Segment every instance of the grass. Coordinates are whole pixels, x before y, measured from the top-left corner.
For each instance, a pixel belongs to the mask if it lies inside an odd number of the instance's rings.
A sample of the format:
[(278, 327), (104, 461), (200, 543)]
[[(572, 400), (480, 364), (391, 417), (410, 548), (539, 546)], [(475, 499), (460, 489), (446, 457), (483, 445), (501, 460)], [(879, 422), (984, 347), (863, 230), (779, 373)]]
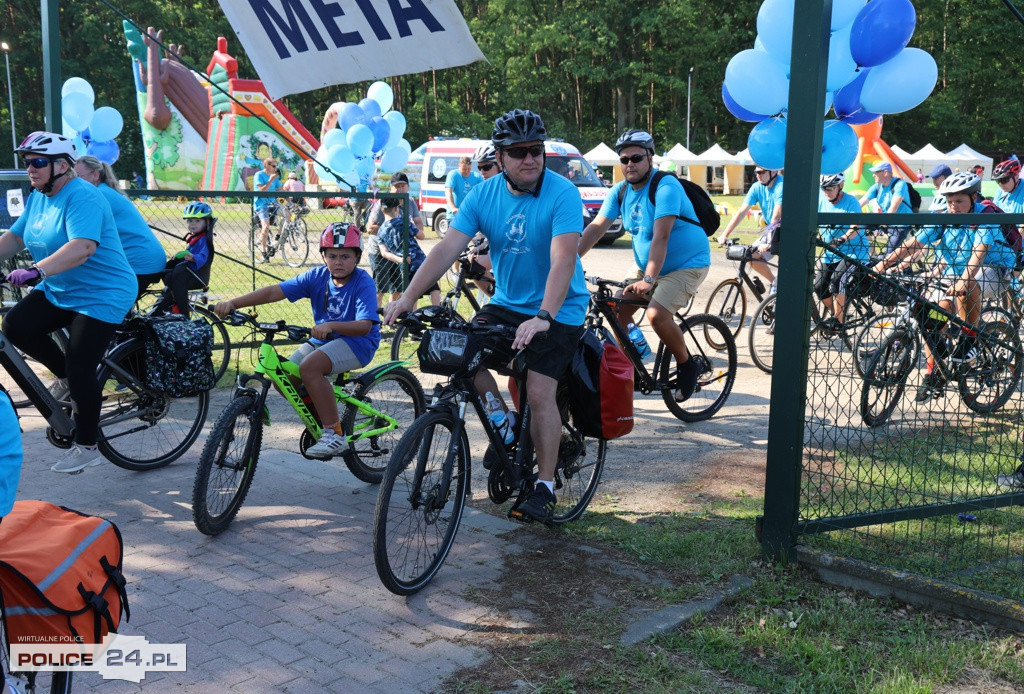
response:
[[(760, 497), (737, 492), (729, 497), (694, 496), (685, 511), (650, 514), (620, 509), (615, 499), (598, 499), (583, 520), (563, 529), (559, 546), (586, 544), (601, 550), (597, 555), (635, 572), (629, 581), (560, 549), (565, 562), (523, 566), (524, 556), (514, 557), (500, 589), (488, 593), (477, 588), (477, 595), (498, 607), (523, 608), (516, 595), (542, 596), (548, 608), (519, 638), (505, 639), (490, 649), (495, 657), (483, 666), (462, 671), (446, 686), (454, 691), (494, 691), (521, 679), (538, 692), (710, 692), (731, 691), (858, 692), (1015, 691), (1024, 688), (1024, 640), (1018, 635), (884, 599), (825, 585), (802, 568), (763, 562), (753, 535), (754, 518), (764, 501)], [(640, 608), (648, 610), (711, 594), (736, 572), (753, 578), (753, 585), (712, 612), (695, 618), (678, 630), (628, 647), (620, 645), (619, 636)], [(547, 568), (545, 588), (531, 582), (529, 575)]]

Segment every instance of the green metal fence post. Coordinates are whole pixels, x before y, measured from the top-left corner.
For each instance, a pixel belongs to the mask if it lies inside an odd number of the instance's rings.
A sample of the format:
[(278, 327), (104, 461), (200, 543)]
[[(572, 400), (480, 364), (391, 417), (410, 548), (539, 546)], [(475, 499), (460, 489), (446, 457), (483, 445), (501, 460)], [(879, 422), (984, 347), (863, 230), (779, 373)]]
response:
[[(62, 77), (60, 55), (59, 14), (59, 0), (41, 0), (41, 31), (44, 68), (43, 72), (45, 109), (44, 116), (44, 129), (51, 132), (62, 133), (61, 104)], [(24, 130), (30, 131), (38, 130), (37, 126), (32, 125)]]
[[(809, 340), (809, 263), (813, 262), (813, 238), (817, 225), (818, 180), (823, 127), (823, 114), (832, 0), (796, 0), (795, 7), (785, 162), (786, 179), (784, 187), (782, 245), (784, 252), (779, 254), (779, 298), (777, 302), (774, 369), (772, 378), (765, 488), (764, 514), (761, 535), (763, 553), (774, 560), (795, 561), (794, 525), (798, 512)], [(794, 360), (780, 355), (801, 355)]]

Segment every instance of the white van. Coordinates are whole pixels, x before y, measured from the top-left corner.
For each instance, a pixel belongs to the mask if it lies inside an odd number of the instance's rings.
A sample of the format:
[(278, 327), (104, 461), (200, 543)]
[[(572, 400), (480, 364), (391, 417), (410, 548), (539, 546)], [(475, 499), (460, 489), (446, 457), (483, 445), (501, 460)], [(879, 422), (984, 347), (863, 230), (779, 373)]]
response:
[[(443, 237), (448, 227), (448, 219), (445, 200), (444, 185), (449, 173), (458, 168), (458, 160), (463, 156), (473, 157), (478, 148), (490, 141), (467, 139), (434, 139), (425, 143), (412, 152), (405, 170), (410, 180), (410, 196), (417, 200), (425, 221), (430, 223), (438, 236)], [(545, 142), (545, 162), (548, 169), (573, 181), (580, 191), (583, 201), (581, 229), (597, 214), (609, 190), (601, 183), (590, 163), (586, 161), (575, 146), (561, 141), (549, 140)], [(616, 220), (599, 243), (610, 243), (624, 234), (620, 221)], [(474, 161), (473, 170), (477, 168)]]

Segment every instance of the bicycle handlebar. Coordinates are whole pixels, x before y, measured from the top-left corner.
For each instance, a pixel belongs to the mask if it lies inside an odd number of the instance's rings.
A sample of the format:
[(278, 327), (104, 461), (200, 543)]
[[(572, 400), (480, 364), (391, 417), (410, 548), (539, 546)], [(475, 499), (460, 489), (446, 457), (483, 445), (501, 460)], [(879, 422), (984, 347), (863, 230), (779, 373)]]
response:
[(258, 321), (255, 315), (235, 310), (226, 315), (224, 319), (232, 325), (237, 327), (248, 324), (258, 331), (270, 336), (282, 332), (287, 332), (289, 338), (296, 342), (310, 337), (311, 331), (309, 327), (286, 324), (284, 320), (279, 320), (273, 323)]
[(629, 285), (626, 281), (611, 280), (591, 275), (585, 275), (585, 280), (587, 283), (595, 285), (603, 289), (610, 286), (620, 288), (624, 288)]

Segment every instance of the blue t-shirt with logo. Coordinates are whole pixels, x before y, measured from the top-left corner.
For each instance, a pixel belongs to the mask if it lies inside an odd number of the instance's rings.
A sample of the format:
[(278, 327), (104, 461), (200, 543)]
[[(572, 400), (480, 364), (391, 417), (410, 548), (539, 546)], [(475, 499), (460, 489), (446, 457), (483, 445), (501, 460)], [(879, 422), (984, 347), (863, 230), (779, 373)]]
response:
[[(975, 246), (984, 243), (989, 247), (982, 265), (999, 268), (1009, 268), (1015, 265), (1014, 251), (1006, 245), (998, 225), (985, 225), (974, 227), (945, 225), (947, 226), (928, 226), (916, 236), (922, 244), (935, 246), (937, 253), (946, 264), (944, 275), (953, 276), (961, 274), (967, 266)], [(982, 213), (985, 207), (979, 203), (975, 203), (971, 213)]]
[[(515, 195), (508, 191), (504, 177), (494, 176), (473, 189), (453, 220), (450, 228), (470, 238), (479, 231), (487, 238), (497, 286), (492, 301), (495, 305), (527, 315), (534, 315), (540, 310), (547, 279), (551, 269), (551, 246), (553, 237), (565, 234), (580, 234), (582, 230), (582, 198), (576, 186), (562, 176), (544, 175), (538, 197), (531, 194)], [(560, 323), (576, 326), (583, 324), (590, 296), (585, 283), (582, 265), (577, 255), (567, 294), (554, 319)]]
[(902, 199), (896, 213), (912, 213), (913, 211), (910, 205), (909, 196), (906, 182), (899, 178), (894, 177), (888, 186), (882, 186), (876, 183), (870, 187), (865, 195), (865, 200), (876, 200), (880, 209), (883, 213), (889, 212), (889, 207), (894, 196), (901, 196)]
[(783, 182), (783, 177), (780, 173), (774, 180), (770, 186), (766, 186), (759, 181), (752, 185), (744, 199), (744, 205), (750, 206), (757, 205), (761, 211), (763, 218), (767, 224), (772, 221), (776, 207), (781, 206), (782, 202)]
[(1019, 180), (1016, 186), (1012, 191), (1000, 191), (994, 198), (994, 202), (1004, 213), (1019, 213), (1024, 212), (1024, 184)]
[[(363, 269), (356, 268), (348, 282), (339, 287), (334, 283), (326, 266), (320, 266), (279, 284), (288, 301), (295, 302), (303, 298), (310, 299), (314, 324), (336, 321), (341, 322), (368, 320), (372, 323), (369, 333), (363, 336), (349, 336), (333, 333), (331, 339), (343, 339), (363, 366), (372, 360), (380, 341), (379, 319), (375, 284), (371, 276)], [(328, 341), (310, 338), (311, 343), (321, 345)]]
[[(844, 192), (837, 203), (833, 204), (828, 200), (823, 191), (819, 191), (818, 212), (833, 213), (850, 213), (859, 214), (862, 210), (856, 198)], [(863, 228), (858, 228), (857, 234), (851, 239), (840, 244), (838, 249), (844, 254), (866, 263), (870, 257), (870, 251), (869, 242)], [(849, 232), (849, 225), (819, 226), (819, 235), (826, 244), (832, 245), (835, 240)], [(822, 262), (830, 264), (839, 262), (843, 259), (832, 250), (826, 250), (822, 257)]]
[[(377, 238), (378, 244), (385, 246), (392, 253), (399, 256), (403, 256), (403, 240), (402, 236), (403, 218), (399, 216), (385, 222), (378, 231)], [(408, 231), (409, 245), (410, 271), (415, 272), (422, 264), (427, 256), (417, 242), (416, 235), (419, 231), (417, 227), (410, 222)]]
[(448, 174), (445, 184), (445, 188), (452, 188), (452, 198), (456, 208), (461, 208), (464, 200), (472, 188), (483, 182), (482, 176), (477, 172), (471, 171), (469, 175), (464, 177), (456, 168)]
[[(261, 191), (260, 186), (266, 185), (272, 176), (262, 169), (254, 175), (253, 182), (253, 187), (254, 191)], [(254, 197), (253, 202), (254, 209), (261, 210), (270, 206), (275, 200), (273, 197)], [(279, 177), (274, 180), (264, 192), (278, 191), (283, 187)]]
[(70, 179), (53, 197), (34, 191), (27, 198), (25, 211), (11, 227), (11, 232), (22, 238), (36, 264), (57, 251), (72, 239), (87, 239), (97, 243), (95, 252), (81, 265), (46, 278), (39, 286), (53, 305), (109, 323), (120, 324), (135, 301), (138, 287), (136, 277), (125, 256), (110, 207), (97, 187), (79, 178)]
[(12, 509), (15, 498), (23, 460), (23, 451), (20, 427), (18, 419), (9, 397), (4, 393), (0, 391), (0, 517), (7, 515)]
[[(621, 216), (623, 227), (631, 233), (635, 264), (642, 270), (647, 266), (651, 244), (653, 240), (655, 220), (667, 216), (676, 216), (668, 241), (664, 263), (661, 269), (661, 275), (680, 269), (701, 268), (710, 266), (710, 247), (707, 236), (701, 227), (681, 218), (697, 219), (696, 213), (680, 182), (673, 176), (661, 177), (655, 195), (655, 205), (651, 204), (649, 196), (650, 176), (641, 189), (636, 190), (626, 181), (622, 181), (611, 188), (598, 214), (608, 219), (614, 219)], [(624, 187), (625, 193), (619, 206), (619, 192)]]
[(156, 273), (164, 270), (167, 258), (162, 246), (137, 208), (126, 196), (122, 195), (105, 183), (100, 183), (97, 187), (111, 208), (116, 228), (126, 257), (133, 271), (138, 275)]

